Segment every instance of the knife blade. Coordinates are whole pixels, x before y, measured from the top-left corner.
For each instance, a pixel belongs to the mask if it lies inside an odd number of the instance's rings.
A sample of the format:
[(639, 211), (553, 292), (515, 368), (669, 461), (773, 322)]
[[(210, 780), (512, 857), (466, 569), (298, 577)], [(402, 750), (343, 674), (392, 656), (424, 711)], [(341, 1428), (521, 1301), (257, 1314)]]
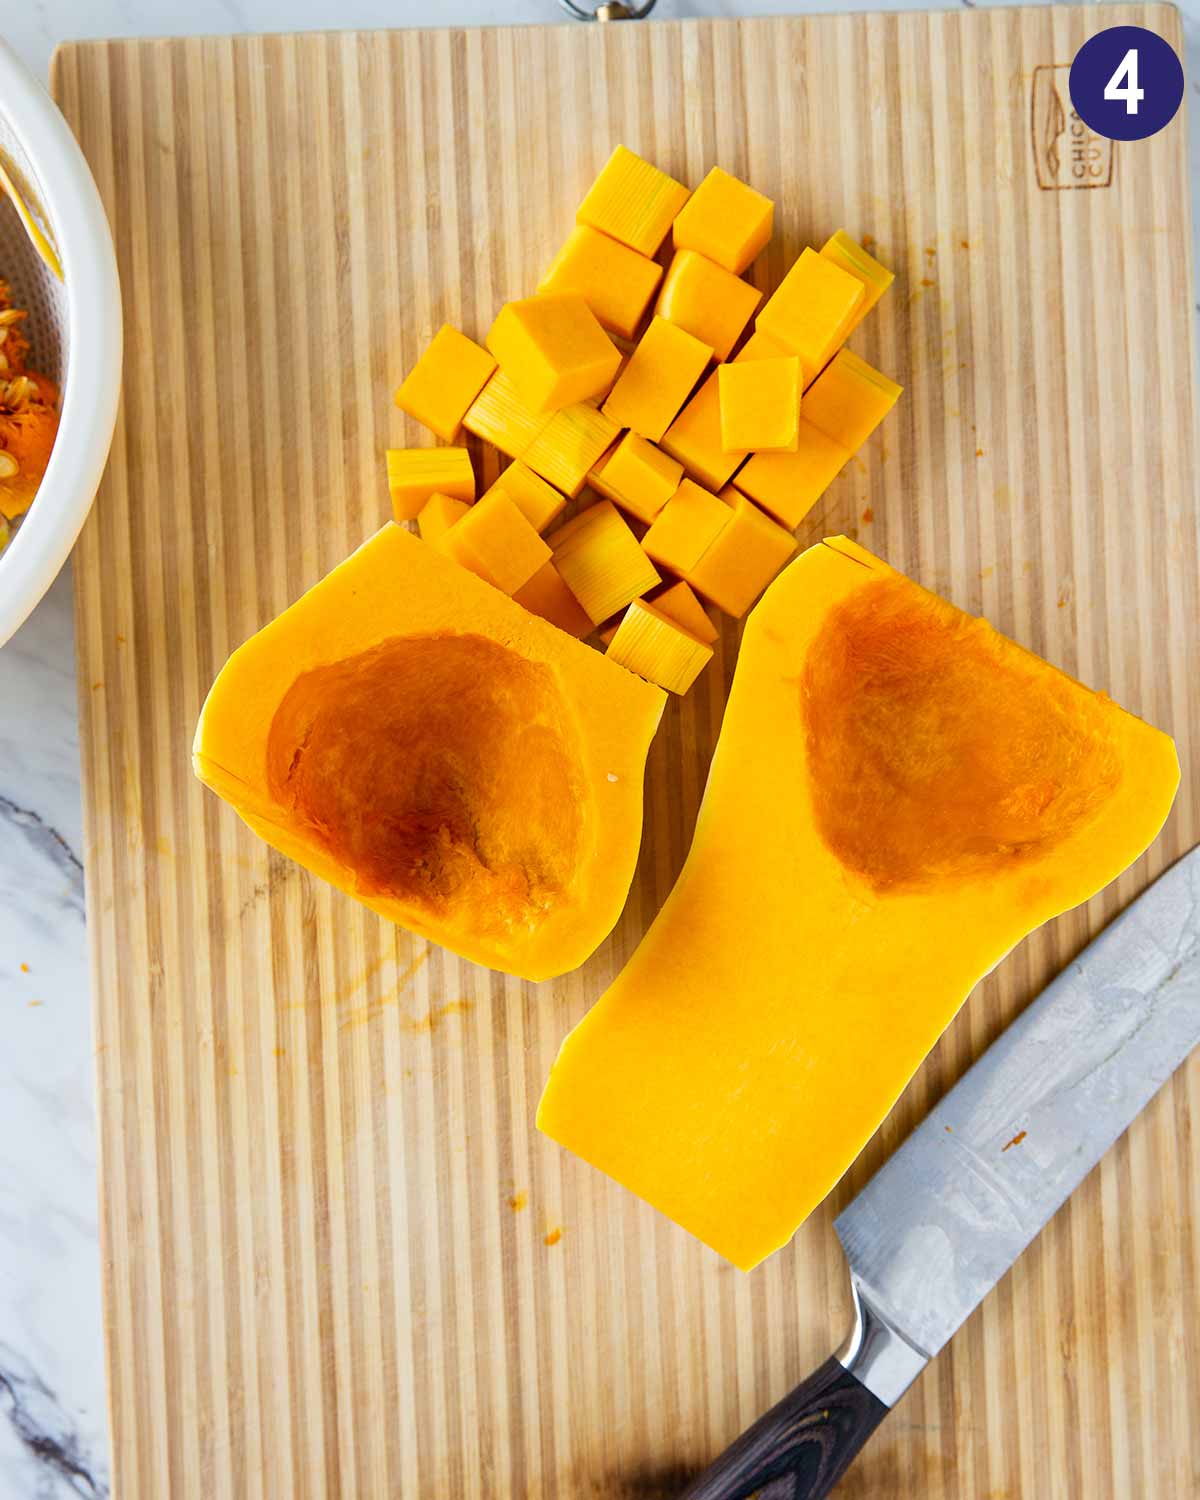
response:
[(874, 1428), (1200, 1040), (1200, 845), (1170, 868), (1105, 929), (1020, 1015), (952, 1088), (834, 1222), (849, 1263), (857, 1325), (834, 1357), (746, 1432), (687, 1489), (684, 1500), (818, 1500), (830, 1492)]

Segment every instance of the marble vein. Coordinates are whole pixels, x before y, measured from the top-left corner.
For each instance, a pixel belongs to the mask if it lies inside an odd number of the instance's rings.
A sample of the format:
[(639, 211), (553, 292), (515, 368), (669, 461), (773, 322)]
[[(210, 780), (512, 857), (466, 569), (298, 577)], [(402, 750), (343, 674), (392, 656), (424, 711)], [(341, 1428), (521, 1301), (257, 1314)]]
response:
[(89, 1457), (68, 1413), (61, 1407), (51, 1390), (18, 1352), (0, 1342), (0, 1412), (7, 1420), (18, 1441), (38, 1467), (45, 1470), (67, 1488), (65, 1492), (92, 1500), (98, 1500), (109, 1495), (108, 1484), (94, 1473), (95, 1461)]

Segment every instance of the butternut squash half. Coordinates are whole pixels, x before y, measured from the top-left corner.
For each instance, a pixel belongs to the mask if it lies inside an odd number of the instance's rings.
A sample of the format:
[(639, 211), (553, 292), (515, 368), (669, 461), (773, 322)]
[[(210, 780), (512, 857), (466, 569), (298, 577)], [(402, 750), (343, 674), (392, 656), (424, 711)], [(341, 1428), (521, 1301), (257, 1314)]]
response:
[(230, 657), (207, 698), (194, 741), (194, 771), (272, 846), (388, 918), (483, 965), (531, 979), (548, 978), (579, 966), (612, 929), (626, 898), (640, 845), (644, 764), (666, 695), (527, 610), (403, 529), (389, 524)]
[(1171, 805), (1180, 774), (1172, 740), (839, 537), (809, 549), (777, 578), (749, 619), (691, 850), (674, 890), (624, 971), (564, 1043), (541, 1102), (539, 1128), (649, 1201), (741, 1268), (749, 1269), (784, 1243), (850, 1166), (976, 982), (1033, 928), (1092, 895), (1128, 866), (1155, 837)]

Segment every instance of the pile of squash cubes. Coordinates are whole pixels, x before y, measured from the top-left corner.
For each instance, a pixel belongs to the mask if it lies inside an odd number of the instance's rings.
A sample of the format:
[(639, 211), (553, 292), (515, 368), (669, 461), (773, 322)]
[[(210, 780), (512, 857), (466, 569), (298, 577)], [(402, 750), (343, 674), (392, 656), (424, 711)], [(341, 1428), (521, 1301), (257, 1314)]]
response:
[[(395, 518), (417, 521), (422, 538), (532, 611), (580, 638), (595, 633), (615, 662), (668, 690), (685, 693), (712, 656), (716, 629), (703, 601), (740, 618), (796, 549), (793, 530), (895, 402), (901, 389), (842, 345), (890, 284), (894, 276), (842, 230), (819, 251), (806, 248), (766, 303), (742, 274), (770, 240), (773, 201), (716, 167), (693, 192), (623, 146), (618, 146), (578, 209), (576, 225), (531, 298), (504, 305), (481, 346), (450, 326), (443, 326), (396, 393), (396, 403), (449, 444), (465, 429), (514, 460), (478, 502), (470, 453), (462, 446), (388, 451), (387, 471)], [(600, 496), (550, 530), (586, 487)], [(666, 267), (655, 259), (670, 234), (674, 253)]]

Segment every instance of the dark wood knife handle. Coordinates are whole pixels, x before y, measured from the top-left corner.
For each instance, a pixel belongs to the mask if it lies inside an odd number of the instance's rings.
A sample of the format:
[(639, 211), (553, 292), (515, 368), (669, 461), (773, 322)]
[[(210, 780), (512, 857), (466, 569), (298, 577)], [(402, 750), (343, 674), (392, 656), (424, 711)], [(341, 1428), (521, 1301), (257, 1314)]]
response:
[(679, 1500), (748, 1500), (761, 1491), (760, 1500), (820, 1500), (829, 1494), (889, 1409), (834, 1357), (830, 1357), (817, 1371), (748, 1429), (686, 1490)]

